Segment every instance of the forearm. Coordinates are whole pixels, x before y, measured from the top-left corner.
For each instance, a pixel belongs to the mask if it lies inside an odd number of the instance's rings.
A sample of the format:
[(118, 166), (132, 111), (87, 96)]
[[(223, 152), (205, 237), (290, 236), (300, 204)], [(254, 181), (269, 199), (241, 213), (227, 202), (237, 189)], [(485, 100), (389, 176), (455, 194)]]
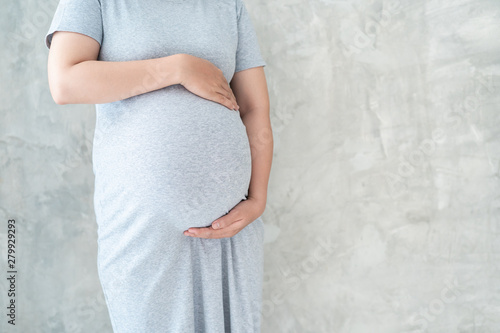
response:
[(251, 179), (249, 189), (249, 198), (253, 198), (261, 202), (264, 208), (267, 200), (267, 191), (273, 155), (273, 135), (268, 110), (259, 109), (261, 110), (253, 110), (242, 115), (242, 120), (247, 128), (247, 132), (251, 149), (252, 161), (252, 168)]
[(65, 72), (58, 76), (60, 81), (56, 85), (58, 104), (99, 104), (117, 101), (179, 83), (179, 62), (181, 58), (180, 53), (172, 56), (143, 60), (115, 62), (109, 61), (84, 61), (60, 70)]

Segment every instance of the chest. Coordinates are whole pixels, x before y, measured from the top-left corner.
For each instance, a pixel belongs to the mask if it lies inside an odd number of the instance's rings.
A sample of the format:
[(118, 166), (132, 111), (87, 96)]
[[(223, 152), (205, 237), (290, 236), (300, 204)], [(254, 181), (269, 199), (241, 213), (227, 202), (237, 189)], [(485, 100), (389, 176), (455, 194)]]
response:
[(126, 61), (156, 58), (181, 53), (187, 53), (210, 61), (226, 73), (230, 73), (234, 68), (238, 37), (237, 28), (237, 14), (234, 0), (101, 0), (101, 6), (103, 22), (103, 38), (99, 60), (110, 61)]

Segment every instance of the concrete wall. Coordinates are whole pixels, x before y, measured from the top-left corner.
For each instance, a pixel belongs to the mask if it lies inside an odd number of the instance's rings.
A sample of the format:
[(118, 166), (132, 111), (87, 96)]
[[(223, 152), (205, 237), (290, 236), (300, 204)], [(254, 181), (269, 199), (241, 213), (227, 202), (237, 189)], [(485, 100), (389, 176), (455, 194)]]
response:
[[(500, 2), (495, 0), (443, 0), (415, 1), (391, 0), (337, 1), (333, 0), (285, 1), (246, 0), (266, 59), (275, 141), (275, 153), (266, 212), (266, 257), (262, 332), (366, 333), (435, 332), (498, 332), (500, 328), (500, 195), (499, 178), (500, 144), (500, 84)], [(2, 312), (0, 332), (112, 332), (96, 269), (96, 227), (93, 212), (92, 138), (95, 118), (93, 105), (55, 105), (49, 93), (46, 70), (47, 54), (43, 39), (58, 1), (0, 1), (2, 9), (0, 108), (0, 240), (2, 271), (0, 282)], [(17, 326), (7, 325), (7, 219), (16, 219)]]

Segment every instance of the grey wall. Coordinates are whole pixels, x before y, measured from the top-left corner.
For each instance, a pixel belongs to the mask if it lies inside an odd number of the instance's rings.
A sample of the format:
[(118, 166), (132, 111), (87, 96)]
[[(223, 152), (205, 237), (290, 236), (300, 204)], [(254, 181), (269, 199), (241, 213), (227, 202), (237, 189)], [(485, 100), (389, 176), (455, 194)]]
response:
[[(494, 0), (376, 1), (295, 0), (281, 1), (245, 0), (256, 27), (264, 57), (270, 93), (275, 142), (275, 153), (266, 212), (266, 253), (262, 333), (273, 332), (383, 332), (500, 332), (500, 192), (499, 181), (500, 141), (499, 88), (500, 56), (500, 2)], [(1, 1), (1, 41), (0, 202), (1, 294), (2, 304), (0, 332), (112, 332), (96, 270), (96, 227), (93, 212), (92, 138), (94, 126), (94, 107), (89, 105), (55, 105), (49, 93), (46, 69), (47, 53), (43, 39), (58, 1)], [(17, 324), (15, 329), (6, 323), (7, 289), (7, 219), (16, 219)]]

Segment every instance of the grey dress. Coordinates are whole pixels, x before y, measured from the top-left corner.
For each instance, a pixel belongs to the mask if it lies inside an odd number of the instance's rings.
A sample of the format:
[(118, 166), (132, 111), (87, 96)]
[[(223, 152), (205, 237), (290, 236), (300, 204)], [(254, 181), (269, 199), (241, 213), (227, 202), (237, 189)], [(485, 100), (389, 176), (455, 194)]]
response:
[[(251, 172), (251, 157), (248, 137), (239, 113), (220, 104), (197, 96), (179, 84), (167, 87), (114, 102), (96, 105), (96, 125), (93, 144), (93, 171), (95, 175), (94, 207), (98, 229), (98, 271), (114, 331), (118, 333), (201, 332), (259, 332), (261, 321), (263, 242), (264, 231), (262, 217), (258, 218), (233, 237), (218, 239), (193, 238), (182, 234), (189, 227), (207, 226), (247, 198)], [(58, 5), (45, 40), (48, 48), (55, 30), (79, 32), (93, 38), (101, 44), (98, 61), (125, 61), (156, 58), (181, 53), (187, 53), (210, 61), (222, 70), (229, 83), (235, 72), (266, 64), (261, 55), (253, 25), (242, 0), (62, 0)]]

